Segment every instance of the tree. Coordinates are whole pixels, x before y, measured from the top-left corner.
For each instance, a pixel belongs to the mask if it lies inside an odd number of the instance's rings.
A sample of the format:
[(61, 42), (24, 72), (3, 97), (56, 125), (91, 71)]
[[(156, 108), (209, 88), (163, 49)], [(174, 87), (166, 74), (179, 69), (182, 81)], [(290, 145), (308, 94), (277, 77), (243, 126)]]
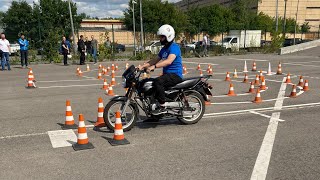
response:
[(32, 24), (34, 20), (32, 16), (33, 12), (32, 11), (32, 7), (25, 1), (16, 2), (18, 1), (12, 1), (11, 5), (6, 13), (3, 14), (3, 17), (2, 22), (4, 27), (4, 31), (6, 35), (6, 38), (10, 41), (17, 41), (19, 35), (22, 33), (26, 34), (28, 36), (31, 29), (31, 24)]
[(300, 26), (301, 28), (301, 40), (303, 35), (304, 34), (306, 33), (309, 32), (311, 27), (310, 28), (309, 22), (305, 22)]
[[(160, 26), (164, 24), (169, 24), (174, 27), (177, 35), (185, 30), (187, 25), (187, 18), (185, 14), (181, 11), (176, 8), (173, 4), (167, 2), (161, 2), (161, 0), (142, 0), (143, 4), (143, 10), (142, 14), (143, 18), (144, 31), (150, 33), (155, 34)], [(133, 23), (132, 16), (133, 18), (132, 4), (132, 0), (130, 0), (128, 9), (124, 10), (124, 23), (128, 29), (133, 30)], [(137, 31), (140, 31), (140, 7), (137, 5), (135, 5), (135, 20), (136, 24), (135, 24)], [(137, 4), (139, 4), (141, 0), (136, 0)]]

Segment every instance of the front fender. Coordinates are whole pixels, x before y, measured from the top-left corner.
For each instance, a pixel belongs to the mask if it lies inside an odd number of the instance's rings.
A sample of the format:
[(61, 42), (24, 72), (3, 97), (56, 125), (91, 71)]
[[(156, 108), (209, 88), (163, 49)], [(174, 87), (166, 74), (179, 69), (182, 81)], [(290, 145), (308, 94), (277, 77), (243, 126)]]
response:
[[(128, 97), (124, 96), (116, 96), (112, 98), (111, 97), (110, 101), (127, 101), (128, 99)], [(139, 109), (136, 103), (134, 103), (136, 102), (131, 100), (130, 103), (135, 109), (135, 112), (138, 114), (136, 114), (138, 118), (139, 113)]]
[(111, 97), (110, 101), (127, 101), (128, 97), (124, 96), (116, 96), (112, 98)]

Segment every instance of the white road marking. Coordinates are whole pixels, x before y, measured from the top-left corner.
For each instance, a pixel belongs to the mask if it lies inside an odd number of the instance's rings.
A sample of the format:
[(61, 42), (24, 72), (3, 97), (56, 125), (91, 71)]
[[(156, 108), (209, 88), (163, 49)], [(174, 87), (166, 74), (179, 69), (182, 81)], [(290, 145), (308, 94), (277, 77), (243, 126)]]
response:
[(213, 65), (218, 65), (220, 64), (207, 63), (193, 62), (188, 62), (184, 61), (183, 63), (188, 64), (201, 64), (199, 65), (203, 64), (208, 65), (208, 64)]
[(285, 64), (290, 65), (301, 66), (314, 67), (320, 67), (320, 66), (314, 65), (307, 65), (303, 64), (289, 63), (282, 63)]
[[(267, 130), (260, 149), (251, 177), (251, 180), (262, 180), (266, 179), (266, 177), (268, 169), (272, 151), (276, 133), (278, 124), (278, 120), (280, 117), (280, 112), (274, 112), (271, 117), (269, 123)], [(283, 105), (283, 101), (287, 84), (286, 83), (282, 83), (279, 91), (277, 100), (274, 106), (274, 110), (281, 110)], [(285, 77), (282, 79), (285, 80)]]
[(268, 61), (270, 60), (266, 60), (252, 59), (246, 59), (232, 58), (227, 58), (233, 60), (247, 61), (245, 60), (252, 61)]
[(86, 81), (99, 80), (97, 79), (83, 79), (79, 80), (61, 80), (47, 81), (37, 81), (37, 83), (48, 83), (63, 82), (75, 82), (82, 81)]
[(44, 133), (36, 133), (26, 134), (18, 135), (4, 136), (0, 137), (0, 139), (6, 139), (17, 138), (24, 137), (35, 136), (44, 135), (48, 133), (46, 132)]
[(50, 88), (58, 88), (73, 87), (80, 87), (95, 86), (102, 86), (102, 84), (91, 84), (87, 85), (74, 85), (60, 86), (55, 86), (41, 87), (37, 87), (40, 88), (45, 88), (43, 89)]
[(77, 137), (73, 130), (71, 128), (70, 130), (66, 130), (48, 131), (48, 134), (53, 148), (55, 148), (66, 147), (71, 146), (77, 142)]
[[(257, 112), (253, 111), (249, 111), (250, 113), (262, 116), (263, 117), (270, 118), (273, 116), (271, 116)], [(283, 122), (286, 120), (278, 119), (277, 118), (278, 121)]]

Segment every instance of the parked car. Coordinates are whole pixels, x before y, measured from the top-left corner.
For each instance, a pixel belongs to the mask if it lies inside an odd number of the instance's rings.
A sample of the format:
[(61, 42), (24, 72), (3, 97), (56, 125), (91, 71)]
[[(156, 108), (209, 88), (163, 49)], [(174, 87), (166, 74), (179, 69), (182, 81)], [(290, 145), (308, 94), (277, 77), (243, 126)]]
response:
[(163, 46), (164, 45), (161, 45), (160, 41), (151, 41), (148, 46), (145, 47), (145, 51), (152, 54), (158, 54)]
[(115, 49), (118, 53), (126, 51), (125, 50), (125, 45), (121, 44), (115, 44), (114, 49), (115, 47)]
[[(294, 38), (287, 38), (284, 40), (283, 47), (294, 45)], [(295, 44), (299, 44), (303, 42), (302, 41), (300, 38), (295, 38)]]
[(10, 44), (10, 51), (11, 49), (10, 55), (19, 55), (20, 51), (20, 45), (16, 43), (14, 44)]

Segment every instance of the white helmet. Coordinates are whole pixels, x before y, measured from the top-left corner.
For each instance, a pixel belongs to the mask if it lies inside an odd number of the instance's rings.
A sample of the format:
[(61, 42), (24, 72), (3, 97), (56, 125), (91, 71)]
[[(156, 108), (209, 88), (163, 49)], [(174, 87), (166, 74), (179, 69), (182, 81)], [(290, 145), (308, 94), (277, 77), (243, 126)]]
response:
[(167, 41), (169, 42), (173, 41), (173, 40), (175, 37), (175, 31), (173, 27), (170, 25), (166, 24), (164, 25), (163, 25), (158, 29), (157, 34), (158, 36), (162, 35), (166, 37)]

